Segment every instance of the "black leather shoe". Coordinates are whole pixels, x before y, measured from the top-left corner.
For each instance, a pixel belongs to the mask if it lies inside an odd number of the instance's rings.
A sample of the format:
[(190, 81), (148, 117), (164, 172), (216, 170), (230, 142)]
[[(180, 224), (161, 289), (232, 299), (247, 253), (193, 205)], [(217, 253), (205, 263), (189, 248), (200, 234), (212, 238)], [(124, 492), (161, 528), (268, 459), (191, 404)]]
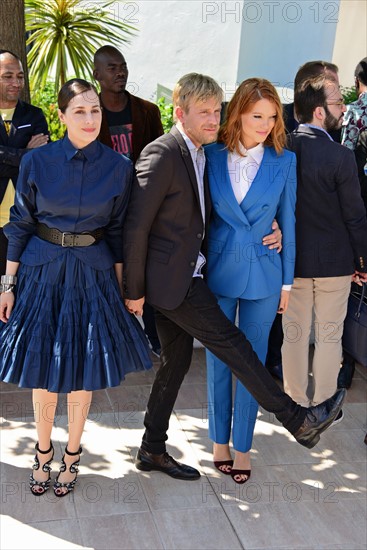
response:
[(310, 448), (314, 447), (318, 442), (320, 438), (320, 434), (324, 431), (331, 425), (341, 409), (346, 393), (346, 389), (343, 388), (338, 390), (333, 396), (320, 404), (307, 409), (306, 416), (300, 428), (293, 434), (298, 443), (307, 447)]
[(200, 473), (193, 467), (180, 463), (175, 460), (166, 452), (162, 454), (153, 454), (148, 452), (143, 449), (139, 449), (136, 457), (135, 464), (138, 469), (144, 471), (158, 470), (174, 478), (184, 480), (194, 480), (200, 478)]

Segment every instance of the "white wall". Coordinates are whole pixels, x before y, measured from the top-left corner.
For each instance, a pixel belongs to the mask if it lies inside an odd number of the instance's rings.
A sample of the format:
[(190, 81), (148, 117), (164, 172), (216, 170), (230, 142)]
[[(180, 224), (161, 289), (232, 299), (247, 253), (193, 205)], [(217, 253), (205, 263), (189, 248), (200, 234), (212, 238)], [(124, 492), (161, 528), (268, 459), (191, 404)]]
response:
[(354, 86), (354, 70), (358, 63), (365, 57), (367, 57), (367, 4), (366, 0), (341, 0), (339, 19), (334, 48), (332, 61), (338, 65), (340, 82), (345, 86)]
[(198, 72), (208, 74), (223, 82), (235, 80), (239, 54), (238, 47), (241, 29), (238, 24), (219, 25), (208, 19), (203, 11), (205, 3), (199, 0), (168, 1), (164, 0), (153, 1), (145, 0), (138, 2), (129, 2), (128, 4), (137, 6), (137, 10), (133, 17), (139, 30), (138, 36), (133, 39), (131, 46), (121, 46), (129, 66), (130, 91), (148, 99), (154, 98), (158, 83), (172, 89), (177, 80), (183, 75), (189, 72)]
[[(117, 13), (127, 21), (138, 27), (139, 31), (130, 46), (120, 45), (128, 63), (130, 72), (128, 89), (135, 94), (154, 101), (158, 83), (170, 89), (183, 74), (194, 71), (212, 75), (222, 86), (229, 100), (237, 83), (251, 76), (264, 76), (280, 87), (291, 86), (296, 72), (300, 65), (308, 60), (321, 59), (335, 62), (340, 68), (341, 85), (352, 85), (355, 65), (366, 55), (367, 23), (367, 0), (262, 0), (220, 1), (182, 0), (178, 1), (156, 0), (128, 1), (123, 3), (116, 2)], [(291, 99), (285, 90), (282, 100)]]
[[(322, 0), (282, 1), (244, 1), (239, 65), (237, 79), (241, 81), (251, 76), (258, 76), (265, 77), (281, 88), (293, 87), (294, 76), (300, 65), (307, 61), (316, 59), (331, 60), (338, 17), (339, 0), (331, 2)], [(287, 99), (285, 90), (283, 100)]]

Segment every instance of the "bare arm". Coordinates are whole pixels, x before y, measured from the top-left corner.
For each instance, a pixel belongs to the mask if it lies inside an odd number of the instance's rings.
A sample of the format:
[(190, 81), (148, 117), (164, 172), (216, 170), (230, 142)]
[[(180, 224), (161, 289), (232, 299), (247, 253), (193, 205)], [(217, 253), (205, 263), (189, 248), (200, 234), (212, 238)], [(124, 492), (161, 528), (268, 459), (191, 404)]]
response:
[(120, 290), (121, 294), (122, 297), (123, 293), (123, 264), (121, 263), (116, 263), (115, 265), (114, 263), (114, 268), (116, 276)]
[[(0, 320), (5, 323), (8, 321), (14, 305), (14, 294), (11, 290), (0, 294)], [(19, 267), (19, 262), (13, 262), (8, 260), (6, 266), (6, 275), (16, 275)]]
[(26, 147), (27, 149), (31, 149), (39, 147), (44, 145), (47, 144), (48, 140), (49, 140), (49, 136), (41, 133), (36, 135), (32, 136)]

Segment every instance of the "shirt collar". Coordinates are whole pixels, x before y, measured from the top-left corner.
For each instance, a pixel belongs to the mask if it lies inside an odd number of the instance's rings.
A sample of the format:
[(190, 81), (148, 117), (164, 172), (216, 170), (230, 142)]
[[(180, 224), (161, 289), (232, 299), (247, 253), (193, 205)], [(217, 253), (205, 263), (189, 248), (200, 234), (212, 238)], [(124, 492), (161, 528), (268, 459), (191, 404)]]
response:
[(196, 147), (189, 137), (188, 137), (182, 129), (176, 125), (177, 130), (179, 131), (183, 138), (190, 152), (194, 151), (197, 152), (200, 147)]
[[(88, 161), (93, 161), (97, 158), (99, 142), (95, 140), (83, 148), (79, 150), (83, 152), (83, 153)], [(62, 141), (62, 146), (65, 152), (67, 160), (71, 160), (75, 155), (79, 151), (75, 147), (70, 141), (66, 133)]]
[(327, 131), (323, 128), (319, 126), (308, 123), (303, 123), (298, 126), (304, 126), (318, 130), (320, 130), (324, 132), (328, 137), (331, 141), (335, 141), (333, 139)]
[(231, 161), (234, 162), (241, 160), (249, 156), (259, 165), (261, 163), (264, 153), (264, 146), (262, 142), (250, 149), (246, 149), (240, 142), (239, 149), (242, 155), (238, 154), (235, 150), (231, 154)]

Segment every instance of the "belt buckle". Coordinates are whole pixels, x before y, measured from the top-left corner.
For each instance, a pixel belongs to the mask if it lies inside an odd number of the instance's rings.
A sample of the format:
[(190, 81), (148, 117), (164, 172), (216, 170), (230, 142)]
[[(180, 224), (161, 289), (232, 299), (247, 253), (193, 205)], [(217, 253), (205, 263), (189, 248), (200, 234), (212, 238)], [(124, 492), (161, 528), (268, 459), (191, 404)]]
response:
[(63, 232), (62, 235), (61, 246), (64, 247), (71, 247), (75, 246), (74, 241), (75, 243), (75, 236), (73, 233), (67, 232)]

